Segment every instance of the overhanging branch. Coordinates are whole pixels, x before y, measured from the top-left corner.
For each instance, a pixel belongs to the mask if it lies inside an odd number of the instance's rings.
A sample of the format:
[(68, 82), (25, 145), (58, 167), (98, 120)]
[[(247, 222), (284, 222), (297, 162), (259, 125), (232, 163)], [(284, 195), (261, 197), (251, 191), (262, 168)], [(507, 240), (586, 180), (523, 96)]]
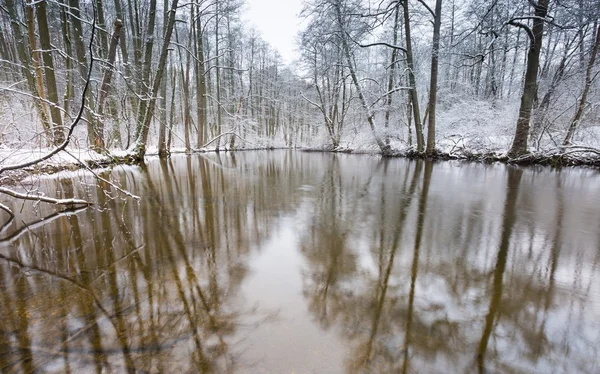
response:
[(59, 205), (64, 205), (72, 207), (79, 206), (89, 206), (94, 204), (87, 201), (79, 199), (58, 199), (45, 196), (38, 193), (34, 194), (17, 192), (4, 187), (0, 187), (0, 193), (2, 193), (12, 197), (24, 200), (38, 201), (43, 202)]
[(507, 24), (523, 29), (528, 35), (532, 44), (535, 43), (535, 36), (531, 28), (527, 25), (523, 23), (519, 22), (514, 19), (512, 19), (507, 22)]

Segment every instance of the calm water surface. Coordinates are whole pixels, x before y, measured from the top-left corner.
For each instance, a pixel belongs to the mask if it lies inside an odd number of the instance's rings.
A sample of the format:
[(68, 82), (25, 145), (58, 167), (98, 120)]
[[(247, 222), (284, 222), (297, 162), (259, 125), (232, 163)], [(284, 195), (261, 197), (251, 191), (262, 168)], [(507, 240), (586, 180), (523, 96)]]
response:
[(53, 206), (12, 204), (21, 214), (0, 236), (0, 372), (97, 373), (129, 372), (208, 373), (600, 373), (600, 173), (588, 170), (525, 169), (457, 163), (423, 163), (374, 157), (276, 151), (151, 159), (145, 168), (128, 168), (102, 174), (143, 198), (138, 202), (119, 194), (108, 184), (97, 186), (88, 175), (35, 180), (32, 186), (53, 195), (83, 197), (95, 201), (97, 207), (59, 215)]

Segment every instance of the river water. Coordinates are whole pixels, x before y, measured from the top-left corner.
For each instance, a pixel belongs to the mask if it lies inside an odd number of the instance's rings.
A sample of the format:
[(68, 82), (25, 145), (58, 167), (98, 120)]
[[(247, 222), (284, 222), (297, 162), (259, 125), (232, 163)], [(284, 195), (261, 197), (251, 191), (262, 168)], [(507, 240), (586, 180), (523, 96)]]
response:
[(0, 241), (0, 372), (97, 373), (128, 372), (214, 373), (600, 373), (600, 172), (583, 169), (522, 168), (452, 162), (434, 163), (356, 155), (278, 151), (186, 156), (174, 156), (167, 160), (149, 159), (145, 167), (123, 167), (100, 175), (142, 198), (138, 202), (83, 172), (32, 180), (26, 185), (53, 196), (86, 198), (95, 202), (95, 207), (67, 213), (43, 204), (12, 203), (18, 218), (2, 231)]

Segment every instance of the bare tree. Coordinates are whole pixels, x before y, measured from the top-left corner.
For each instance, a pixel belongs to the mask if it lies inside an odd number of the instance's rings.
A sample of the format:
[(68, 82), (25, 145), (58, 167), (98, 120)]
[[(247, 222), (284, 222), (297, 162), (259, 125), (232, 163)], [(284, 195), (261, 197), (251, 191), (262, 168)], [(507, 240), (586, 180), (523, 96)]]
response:
[(441, 21), (442, 13), (442, 0), (436, 0), (435, 10), (433, 14), (434, 20), (433, 39), (431, 65), (430, 88), (430, 92), (428, 108), (428, 116), (427, 145), (426, 152), (431, 154), (435, 152), (435, 141), (436, 111), (438, 83), (438, 70), (439, 60), (440, 38)]
[[(527, 66), (524, 81), (524, 85), (516, 128), (511, 148), (508, 153), (508, 157), (517, 157), (527, 153), (529, 132), (532, 110), (537, 93), (537, 79), (540, 62), (540, 56), (545, 22), (547, 22), (546, 17), (548, 13), (549, 0), (528, 1), (534, 9), (534, 17), (520, 17), (509, 20), (509, 24), (524, 29), (529, 38), (529, 47), (527, 57)], [(520, 20), (532, 19), (533, 27), (531, 28)]]
[(570, 145), (574, 134), (579, 125), (584, 113), (584, 110), (588, 103), (588, 97), (593, 81), (600, 73), (593, 74), (593, 70), (600, 47), (600, 27), (596, 20), (595, 27), (595, 40), (588, 62), (585, 75), (585, 85), (582, 93), (579, 99), (575, 113), (571, 121), (564, 139), (563, 141), (563, 145)]

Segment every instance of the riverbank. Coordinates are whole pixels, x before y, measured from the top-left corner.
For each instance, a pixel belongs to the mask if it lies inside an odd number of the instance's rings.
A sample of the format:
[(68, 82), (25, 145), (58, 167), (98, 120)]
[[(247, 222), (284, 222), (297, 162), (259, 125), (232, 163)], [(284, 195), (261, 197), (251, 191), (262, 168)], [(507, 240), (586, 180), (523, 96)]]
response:
[(537, 165), (557, 168), (566, 167), (583, 167), (596, 168), (600, 169), (600, 150), (594, 148), (581, 146), (572, 146), (543, 152), (532, 152), (517, 158), (509, 158), (505, 153), (489, 152), (472, 152), (468, 151), (452, 152), (437, 151), (431, 155), (431, 153), (419, 152), (412, 148), (401, 150), (397, 150), (385, 155), (378, 151), (360, 150), (355, 150), (348, 148), (331, 149), (325, 148), (305, 148), (300, 150), (307, 152), (326, 152), (350, 154), (377, 154), (383, 157), (444, 161), (455, 160), (468, 162), (487, 163), (500, 163), (527, 166), (532, 166)]
[[(137, 165), (143, 162), (135, 153), (121, 150), (114, 150), (106, 154), (100, 154), (92, 150), (82, 149), (68, 149), (50, 158), (35, 165), (15, 170), (7, 171), (0, 176), (0, 186), (13, 186), (29, 177), (41, 175), (50, 175), (65, 171), (73, 171), (85, 169), (95, 170), (114, 167), (121, 165)], [(17, 150), (5, 149), (0, 151), (0, 166), (25, 162), (39, 157), (49, 151), (44, 149), (26, 150)], [(181, 154), (193, 154), (216, 153), (215, 149), (196, 149), (189, 152), (182, 148), (173, 148), (168, 155)], [(235, 152), (246, 151), (268, 151), (287, 148), (266, 147), (264, 148), (244, 148), (236, 149)], [(144, 157), (158, 157), (158, 150), (150, 149)], [(230, 152), (230, 150), (223, 149), (219, 152)]]
[[(545, 152), (533, 152), (518, 158), (510, 158), (503, 154), (495, 152), (487, 152), (479, 153), (462, 150), (458, 152), (446, 152), (438, 151), (433, 154), (418, 152), (413, 148), (393, 151), (389, 154), (385, 155), (372, 150), (367, 150), (344, 148), (333, 149), (325, 147), (301, 148), (295, 149), (305, 152), (326, 152), (350, 154), (375, 154), (385, 157), (443, 161), (452, 160), (481, 163), (500, 163), (527, 166), (539, 165), (556, 168), (569, 167), (584, 167), (600, 169), (600, 151), (594, 148), (579, 146), (574, 146)], [(48, 160), (32, 166), (8, 172), (0, 177), (0, 185), (14, 185), (28, 177), (38, 175), (50, 175), (65, 171), (73, 171), (83, 169), (96, 169), (109, 168), (120, 165), (133, 165), (140, 164), (141, 160), (134, 154), (126, 151), (113, 151), (108, 154), (100, 154), (90, 150), (71, 149), (57, 155)], [(5, 165), (23, 161), (40, 156), (45, 150), (1, 150), (0, 155), (1, 164)], [(195, 150), (187, 153), (184, 148), (171, 150), (170, 154), (190, 154), (215, 153), (214, 149)], [(281, 148), (248, 148), (236, 149), (235, 152), (243, 151), (272, 150)], [(151, 150), (146, 156), (158, 156), (157, 152)], [(231, 150), (222, 150), (223, 153)]]

